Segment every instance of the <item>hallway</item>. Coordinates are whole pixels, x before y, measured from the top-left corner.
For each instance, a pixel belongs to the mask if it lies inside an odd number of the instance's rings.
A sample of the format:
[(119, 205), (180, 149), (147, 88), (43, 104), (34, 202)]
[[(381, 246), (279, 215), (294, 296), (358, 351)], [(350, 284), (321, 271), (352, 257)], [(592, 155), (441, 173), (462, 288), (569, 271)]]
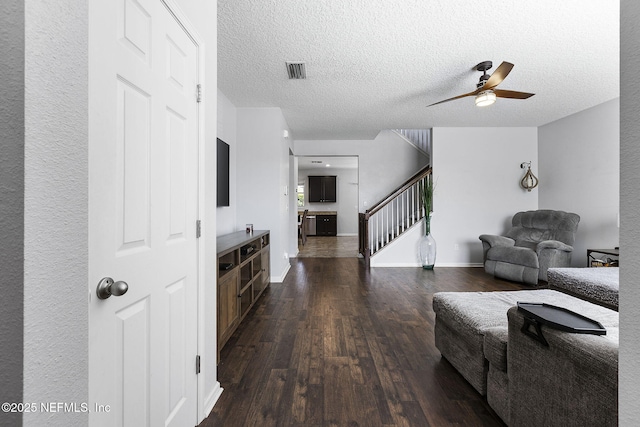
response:
[(304, 247), (298, 238), (299, 246), (298, 244), (299, 251), (296, 258), (349, 258), (358, 257), (358, 236), (308, 236)]

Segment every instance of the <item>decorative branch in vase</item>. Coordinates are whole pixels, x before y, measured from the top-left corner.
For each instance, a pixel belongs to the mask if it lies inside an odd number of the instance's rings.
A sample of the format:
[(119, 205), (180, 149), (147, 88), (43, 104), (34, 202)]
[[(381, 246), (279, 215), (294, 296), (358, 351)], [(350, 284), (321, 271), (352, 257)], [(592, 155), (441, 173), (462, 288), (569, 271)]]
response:
[(434, 187), (432, 174), (428, 174), (422, 181), (420, 187), (420, 193), (422, 204), (422, 209), (424, 209), (425, 234), (421, 237), (419, 245), (420, 259), (423, 269), (433, 270), (437, 253), (436, 246), (436, 242), (431, 233), (431, 219), (433, 211), (433, 195)]

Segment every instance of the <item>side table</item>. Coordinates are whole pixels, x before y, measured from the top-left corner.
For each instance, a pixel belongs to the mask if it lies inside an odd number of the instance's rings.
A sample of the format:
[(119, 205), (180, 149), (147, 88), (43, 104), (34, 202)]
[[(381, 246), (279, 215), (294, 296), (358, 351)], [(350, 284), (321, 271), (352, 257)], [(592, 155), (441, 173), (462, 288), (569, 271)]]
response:
[[(587, 249), (587, 263), (588, 267), (615, 267), (619, 266), (619, 248), (611, 248), (609, 249)], [(618, 258), (614, 260), (609, 259), (605, 261), (601, 259), (596, 258), (593, 253), (604, 255), (610, 255), (615, 256)]]

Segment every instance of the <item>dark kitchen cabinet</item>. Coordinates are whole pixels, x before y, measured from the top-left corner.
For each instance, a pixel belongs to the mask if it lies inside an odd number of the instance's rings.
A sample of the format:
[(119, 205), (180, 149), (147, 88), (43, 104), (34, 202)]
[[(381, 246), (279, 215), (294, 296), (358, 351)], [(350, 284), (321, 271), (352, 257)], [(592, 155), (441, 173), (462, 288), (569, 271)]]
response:
[(316, 215), (316, 236), (337, 236), (337, 215)]
[(336, 202), (337, 197), (336, 184), (336, 176), (308, 176), (309, 196), (309, 202), (313, 203), (320, 202)]

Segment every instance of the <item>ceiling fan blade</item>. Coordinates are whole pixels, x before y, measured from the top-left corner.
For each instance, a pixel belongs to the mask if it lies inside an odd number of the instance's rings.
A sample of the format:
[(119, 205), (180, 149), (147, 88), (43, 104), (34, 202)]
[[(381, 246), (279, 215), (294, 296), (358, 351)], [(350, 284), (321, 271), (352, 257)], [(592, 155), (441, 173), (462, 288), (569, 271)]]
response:
[(465, 97), (470, 96), (476, 95), (479, 91), (477, 90), (472, 92), (471, 92), (461, 95), (451, 98), (447, 99), (431, 104), (426, 107), (428, 107), (443, 103), (458, 99)]
[(535, 94), (516, 91), (506, 90), (495, 89), (493, 90), (497, 97), (505, 98), (520, 99), (526, 99), (534, 95)]
[(502, 62), (500, 65), (489, 78), (483, 86), (482, 89), (485, 90), (491, 89), (495, 87), (503, 81), (507, 76), (510, 72), (514, 66), (514, 64), (507, 62)]

